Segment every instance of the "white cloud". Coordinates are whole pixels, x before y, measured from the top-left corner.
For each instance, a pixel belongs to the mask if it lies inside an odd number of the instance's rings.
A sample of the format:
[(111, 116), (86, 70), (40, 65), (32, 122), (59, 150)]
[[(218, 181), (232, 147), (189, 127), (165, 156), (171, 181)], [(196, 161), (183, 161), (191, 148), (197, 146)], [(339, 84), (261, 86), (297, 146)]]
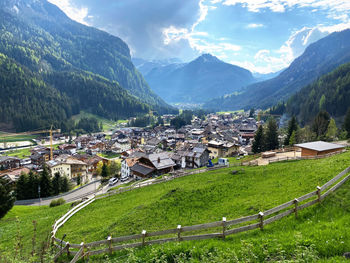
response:
[(265, 26), (262, 24), (250, 23), (252, 24), (249, 24), (245, 27), (250, 28), (260, 28)]
[(244, 7), (246, 7), (249, 11), (254, 12), (258, 12), (262, 9), (268, 8), (269, 9), (274, 12), (284, 12), (285, 10), (285, 1), (273, 0), (227, 0), (222, 3), (225, 5), (233, 5), (240, 4)]
[(286, 8), (295, 7), (310, 7), (316, 9), (324, 9), (339, 12), (343, 12), (350, 9), (350, 1), (344, 0), (226, 0), (222, 3), (225, 5), (235, 5), (239, 4), (246, 8), (252, 12), (259, 12), (263, 9), (269, 9), (274, 12), (284, 12)]
[[(215, 39), (215, 41), (209, 41), (205, 39), (210, 35), (206, 32), (202, 32), (196, 31), (196, 27), (203, 21), (206, 19), (209, 10), (213, 10), (216, 8), (211, 6), (204, 4), (205, 0), (199, 0), (199, 14), (198, 18), (194, 23), (190, 29), (184, 28), (177, 28), (173, 26), (168, 27), (162, 29), (163, 37), (163, 43), (166, 45), (171, 45), (171, 44), (185, 40), (188, 41), (190, 47), (195, 51), (199, 53), (210, 53), (220, 58), (226, 58), (228, 52), (236, 52), (241, 50), (241, 46), (231, 43), (227, 42), (226, 38)], [(220, 0), (212, 0), (211, 4), (220, 2)]]
[(64, 11), (67, 16), (76, 21), (83, 24), (88, 25), (89, 25), (87, 21), (86, 22), (86, 18), (90, 18), (91, 20), (91, 17), (88, 17), (88, 8), (85, 7), (79, 8), (73, 5), (70, 0), (47, 0), (51, 3), (59, 7), (60, 9)]

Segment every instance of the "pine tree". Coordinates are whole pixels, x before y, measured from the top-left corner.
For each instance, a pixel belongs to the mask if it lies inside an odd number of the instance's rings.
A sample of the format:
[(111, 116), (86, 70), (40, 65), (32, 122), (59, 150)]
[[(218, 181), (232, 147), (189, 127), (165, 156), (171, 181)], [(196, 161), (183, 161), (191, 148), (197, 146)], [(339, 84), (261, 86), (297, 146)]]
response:
[(289, 145), (292, 146), (295, 144), (296, 144), (296, 131), (293, 131), (292, 135), (290, 136)]
[(320, 111), (316, 117), (315, 118), (313, 124), (313, 130), (316, 134), (318, 139), (322, 139), (321, 140), (325, 139), (327, 131), (328, 126), (330, 121), (330, 116), (328, 112), (326, 111)]
[(40, 180), (40, 186), (41, 192), (40, 196), (42, 197), (46, 197), (51, 196), (52, 192), (52, 182), (49, 173), (47, 169), (48, 168), (44, 166), (42, 173), (41, 171)]
[(263, 151), (264, 139), (263, 129), (262, 126), (259, 126), (254, 138), (254, 143), (253, 141), (252, 149), (253, 153), (259, 153)]
[(9, 185), (9, 181), (8, 181), (4, 179), (0, 178), (0, 219), (6, 215), (8, 211), (12, 208), (15, 200), (15, 197), (13, 193), (12, 189)]
[(270, 118), (267, 124), (267, 128), (265, 138), (265, 149), (268, 150), (273, 150), (279, 148), (278, 133), (278, 127), (275, 119), (274, 118)]
[(295, 116), (293, 115), (291, 119), (289, 120), (288, 124), (287, 133), (287, 137), (285, 138), (284, 145), (290, 145), (290, 138), (292, 135), (293, 131), (295, 131), (296, 132), (299, 128), (297, 120)]
[(104, 163), (102, 167), (101, 176), (104, 178), (108, 177), (108, 168), (106, 164)]
[(61, 177), (62, 178), (61, 187), (60, 191), (64, 193), (64, 192), (68, 192), (70, 188), (69, 183), (69, 181), (67, 177), (65, 175), (63, 178)]
[(350, 138), (350, 107), (347, 111), (344, 122), (344, 128), (347, 133), (347, 138)]
[(54, 178), (52, 180), (53, 193), (54, 195), (58, 195), (60, 193), (61, 187), (60, 182), (61, 184), (61, 177), (59, 172), (57, 172), (54, 174)]
[(335, 140), (337, 133), (337, 127), (334, 119), (332, 117), (331, 119), (328, 126), (326, 135), (327, 139), (331, 141)]
[(28, 179), (27, 188), (28, 195), (27, 199), (31, 199), (38, 198), (38, 191), (39, 181), (38, 176), (31, 171), (30, 172), (28, 175)]
[(28, 177), (27, 175), (22, 173), (16, 183), (16, 192), (17, 200), (22, 200), (27, 199), (28, 195), (28, 191), (27, 193), (28, 187)]

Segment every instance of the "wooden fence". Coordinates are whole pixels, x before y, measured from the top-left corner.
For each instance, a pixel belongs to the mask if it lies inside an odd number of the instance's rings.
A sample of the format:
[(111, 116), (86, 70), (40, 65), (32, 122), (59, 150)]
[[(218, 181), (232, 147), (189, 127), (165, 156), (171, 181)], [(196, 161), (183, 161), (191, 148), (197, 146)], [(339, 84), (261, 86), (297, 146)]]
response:
[[(112, 253), (121, 249), (140, 247), (148, 245), (165, 243), (166, 242), (200, 240), (214, 238), (224, 238), (227, 236), (259, 228), (263, 230), (264, 226), (281, 219), (293, 213), (298, 217), (298, 212), (303, 209), (319, 203), (331, 193), (338, 189), (342, 185), (350, 178), (350, 166), (321, 187), (317, 186), (315, 190), (309, 193), (273, 208), (256, 214), (232, 220), (228, 220), (224, 217), (219, 221), (196, 225), (188, 226), (179, 225), (175, 228), (152, 232), (148, 232), (144, 230), (139, 234), (117, 237), (108, 237), (107, 239), (89, 243), (72, 244), (59, 239), (55, 236), (58, 229), (73, 215), (97, 199), (93, 198), (86, 200), (75, 207), (54, 223), (52, 234), (52, 243), (60, 249), (55, 258), (56, 260), (60, 255), (65, 254), (75, 256), (71, 262), (75, 262), (81, 258), (87, 258), (90, 256), (107, 253)], [(207, 233), (203, 234), (202, 231), (215, 229), (216, 233)], [(197, 231), (201, 233), (192, 234)], [(162, 238), (157, 237), (167, 236)]]
[(327, 154), (314, 156), (304, 156), (286, 157), (276, 158), (268, 160), (268, 164), (282, 161), (299, 160), (304, 160), (321, 159), (326, 158), (342, 153), (346, 152), (346, 150), (342, 150), (344, 151), (340, 151)]

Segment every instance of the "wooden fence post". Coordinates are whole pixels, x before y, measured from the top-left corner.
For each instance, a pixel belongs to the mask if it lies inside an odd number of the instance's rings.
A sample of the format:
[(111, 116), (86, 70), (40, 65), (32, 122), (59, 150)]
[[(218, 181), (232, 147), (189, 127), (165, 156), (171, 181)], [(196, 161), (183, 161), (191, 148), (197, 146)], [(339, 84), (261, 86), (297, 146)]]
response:
[(84, 242), (81, 242), (80, 246), (82, 247), (82, 257), (84, 260), (85, 262), (85, 247)]
[(177, 226), (178, 234), (178, 240), (180, 243), (181, 239), (181, 227), (182, 229), (181, 225), (179, 225)]
[(227, 222), (226, 217), (224, 217), (222, 218), (223, 230), (223, 235), (222, 233), (223, 239), (225, 239), (226, 224), (226, 220)]
[(109, 249), (109, 253), (112, 254), (112, 240), (111, 236), (108, 236), (107, 240), (108, 240)]
[(317, 186), (317, 190), (318, 200), (319, 204), (321, 201), (321, 187), (319, 186)]
[(55, 238), (54, 234), (53, 233), (54, 232), (50, 232), (52, 233), (51, 239), (51, 246), (54, 246)]
[(147, 233), (146, 230), (142, 230), (142, 246), (146, 245), (145, 244), (145, 240), (146, 234)]
[(294, 210), (295, 214), (295, 218), (299, 217), (298, 216), (298, 205), (299, 201), (296, 197), (294, 200), (295, 207)]
[(263, 212), (259, 212), (260, 225), (259, 226), (261, 230), (263, 230), (264, 224), (263, 220), (264, 216), (264, 213)]
[(70, 250), (69, 252), (70, 245), (69, 242), (66, 242), (67, 255), (69, 258), (70, 254)]

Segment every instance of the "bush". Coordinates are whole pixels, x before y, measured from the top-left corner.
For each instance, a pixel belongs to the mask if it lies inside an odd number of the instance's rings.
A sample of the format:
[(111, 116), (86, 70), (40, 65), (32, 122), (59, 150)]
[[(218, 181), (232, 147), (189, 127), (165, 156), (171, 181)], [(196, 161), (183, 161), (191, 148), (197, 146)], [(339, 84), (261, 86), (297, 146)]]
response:
[(64, 204), (65, 204), (65, 200), (62, 198), (58, 198), (60, 199), (52, 200), (49, 206), (52, 207), (58, 206)]

